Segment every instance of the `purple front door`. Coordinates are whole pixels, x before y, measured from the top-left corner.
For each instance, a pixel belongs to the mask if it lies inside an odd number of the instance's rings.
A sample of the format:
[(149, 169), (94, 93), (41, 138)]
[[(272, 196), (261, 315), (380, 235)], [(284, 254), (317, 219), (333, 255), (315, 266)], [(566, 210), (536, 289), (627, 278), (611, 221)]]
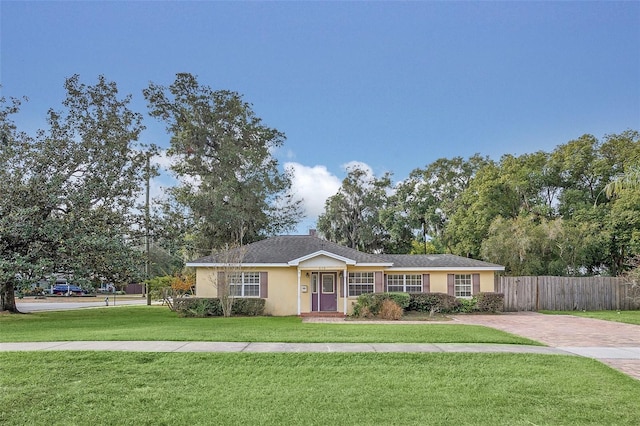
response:
[(336, 273), (332, 272), (330, 273), (314, 273), (311, 278), (312, 296), (312, 311), (337, 311), (337, 298), (336, 277)]

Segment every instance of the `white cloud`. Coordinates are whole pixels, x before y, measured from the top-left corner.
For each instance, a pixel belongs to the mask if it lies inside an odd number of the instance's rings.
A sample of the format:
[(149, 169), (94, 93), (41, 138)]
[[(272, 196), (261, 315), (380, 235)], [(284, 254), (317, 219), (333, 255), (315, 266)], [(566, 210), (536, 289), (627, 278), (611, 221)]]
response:
[(308, 221), (312, 220), (315, 221), (320, 214), (324, 212), (324, 207), (326, 199), (336, 194), (341, 184), (341, 180), (337, 177), (329, 172), (325, 166), (319, 165), (311, 167), (293, 162), (285, 163), (285, 168), (291, 171), (292, 182), (291, 193), (295, 199), (302, 199), (302, 207)]

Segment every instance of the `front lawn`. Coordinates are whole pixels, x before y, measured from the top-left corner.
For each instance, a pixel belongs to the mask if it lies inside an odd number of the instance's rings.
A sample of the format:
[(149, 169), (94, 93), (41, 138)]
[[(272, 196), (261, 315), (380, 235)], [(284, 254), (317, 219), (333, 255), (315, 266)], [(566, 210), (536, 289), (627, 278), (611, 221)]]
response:
[(150, 306), (88, 309), (52, 312), (44, 312), (21, 315), (0, 315), (0, 342), (45, 341), (140, 340), (266, 342), (342, 342), (365, 343), (474, 343), (539, 344), (533, 341), (487, 327), (467, 325), (445, 324), (421, 324), (417, 325), (403, 324), (329, 324), (302, 323), (301, 319), (296, 317), (184, 318), (180, 318), (166, 307)]
[(579, 357), (523, 354), (466, 354), (462, 353), (388, 354), (355, 353), (247, 354), (68, 352), (0, 353), (0, 424), (49, 425), (53, 424), (146, 425), (251, 425), (322, 425), (333, 424), (356, 425), (610, 425), (636, 425), (640, 416), (640, 387), (636, 381), (594, 360)]
[(583, 317), (619, 322), (631, 324), (640, 325), (640, 311), (636, 310), (637, 311), (541, 311), (541, 313), (559, 315), (557, 314), (571, 315)]

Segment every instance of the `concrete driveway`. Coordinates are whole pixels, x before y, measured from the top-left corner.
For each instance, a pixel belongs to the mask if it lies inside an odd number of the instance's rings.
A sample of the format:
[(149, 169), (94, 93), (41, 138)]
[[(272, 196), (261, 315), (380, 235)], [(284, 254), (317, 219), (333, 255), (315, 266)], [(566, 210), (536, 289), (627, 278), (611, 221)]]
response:
[(640, 359), (637, 359), (637, 354), (640, 350), (640, 326), (609, 321), (578, 317), (570, 315), (548, 315), (532, 312), (521, 312), (517, 313), (506, 313), (499, 315), (460, 315), (453, 317), (457, 323), (487, 326), (544, 343), (552, 347), (565, 350), (570, 349), (573, 353), (597, 359), (633, 377), (640, 379)]

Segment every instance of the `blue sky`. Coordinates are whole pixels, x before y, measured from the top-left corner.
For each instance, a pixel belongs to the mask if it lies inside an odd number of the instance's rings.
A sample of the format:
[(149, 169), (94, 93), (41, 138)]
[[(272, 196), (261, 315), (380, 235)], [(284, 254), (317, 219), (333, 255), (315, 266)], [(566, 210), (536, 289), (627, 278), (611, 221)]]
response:
[[(151, 82), (169, 85), (177, 72), (193, 72), (204, 85), (241, 92), (265, 123), (286, 133), (287, 143), (276, 155), (282, 164), (294, 167), (294, 189), (304, 198), (308, 216), (299, 229), (311, 228), (326, 198), (334, 192), (345, 174), (344, 165), (356, 161), (368, 165), (376, 176), (391, 171), (396, 181), (406, 178), (410, 171), (443, 157), (470, 156), (477, 152), (497, 160), (502, 155), (551, 150), (588, 132), (598, 137), (640, 127), (640, 2), (165, 2), (1, 2), (0, 78), (3, 96), (29, 96), (17, 121), (26, 131), (44, 127), (46, 109), (61, 106), (64, 78), (78, 73), (85, 83), (94, 83), (99, 73), (116, 82), (123, 93), (133, 94), (132, 108), (147, 114), (141, 91)], [(169, 139), (161, 124), (148, 116), (143, 140), (167, 147)], [(156, 194), (167, 180), (156, 182)]]

